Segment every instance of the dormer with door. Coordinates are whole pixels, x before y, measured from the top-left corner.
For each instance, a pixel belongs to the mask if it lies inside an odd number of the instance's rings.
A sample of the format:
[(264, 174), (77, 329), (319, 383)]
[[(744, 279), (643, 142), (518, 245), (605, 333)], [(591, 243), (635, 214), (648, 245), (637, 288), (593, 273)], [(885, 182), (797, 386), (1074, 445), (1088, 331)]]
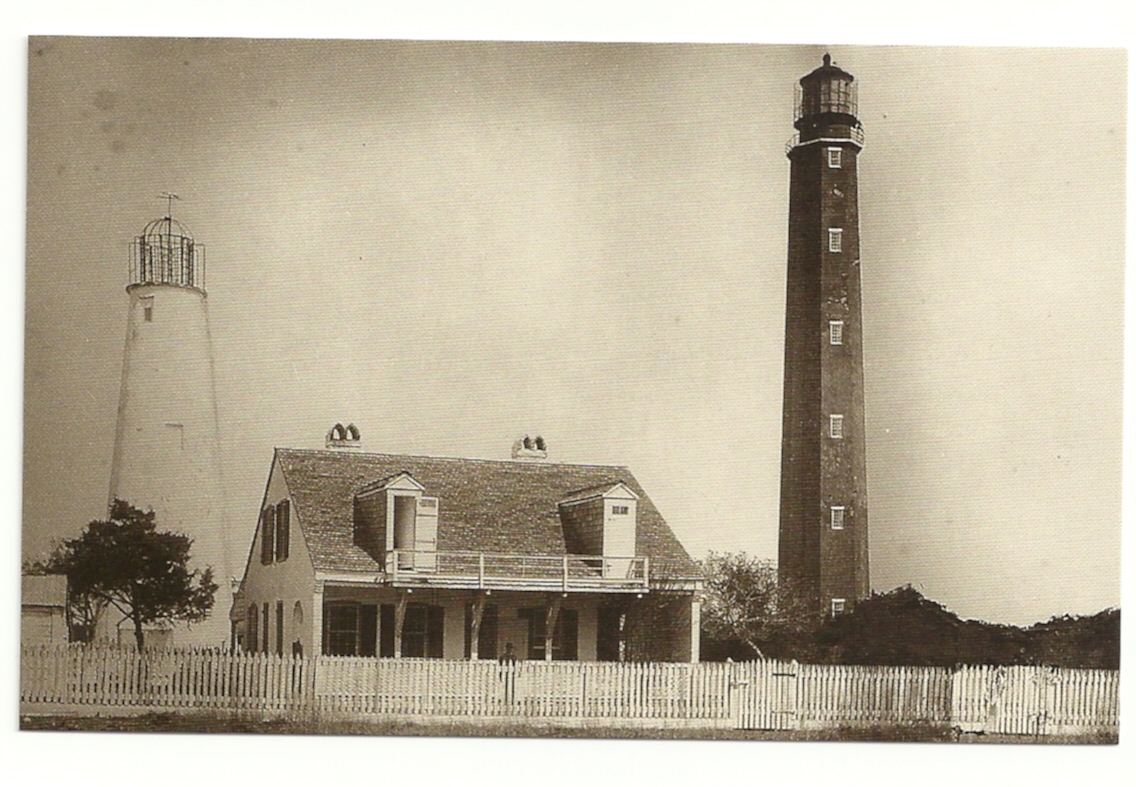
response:
[(573, 554), (603, 556), (602, 569), (604, 577), (625, 577), (635, 564), (637, 510), (639, 495), (623, 482), (612, 482), (572, 492), (558, 506), (568, 552)]
[(368, 485), (356, 493), (354, 504), (354, 542), (390, 571), (434, 572), (437, 566), (437, 538), (439, 507), (439, 498), (424, 495), (425, 487), (405, 471)]

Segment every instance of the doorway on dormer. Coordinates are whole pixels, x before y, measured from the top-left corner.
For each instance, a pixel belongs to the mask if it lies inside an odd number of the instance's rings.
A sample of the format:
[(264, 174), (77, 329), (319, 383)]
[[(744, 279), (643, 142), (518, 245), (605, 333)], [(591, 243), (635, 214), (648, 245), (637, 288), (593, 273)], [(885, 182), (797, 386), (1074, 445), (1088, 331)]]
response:
[(395, 495), (393, 499), (394, 507), (393, 515), (394, 523), (394, 549), (398, 551), (399, 569), (414, 569), (414, 564), (416, 541), (417, 501), (415, 496), (409, 495)]

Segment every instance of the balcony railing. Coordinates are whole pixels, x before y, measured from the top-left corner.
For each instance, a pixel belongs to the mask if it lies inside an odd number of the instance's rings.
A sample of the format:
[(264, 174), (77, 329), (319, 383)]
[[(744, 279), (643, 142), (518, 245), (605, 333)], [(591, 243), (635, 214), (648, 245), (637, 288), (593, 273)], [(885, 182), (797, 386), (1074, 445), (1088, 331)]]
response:
[[(861, 126), (851, 126), (850, 131), (849, 138), (862, 149), (864, 146), (865, 140), (864, 131)], [(800, 144), (800, 134), (795, 132), (785, 144), (785, 152), (787, 156), (794, 148)]]
[(409, 587), (422, 586), (476, 589), (498, 589), (611, 592), (644, 592), (648, 586), (648, 558), (587, 555), (514, 555), (493, 553), (393, 550), (386, 555), (385, 569), (388, 580), (395, 586)]

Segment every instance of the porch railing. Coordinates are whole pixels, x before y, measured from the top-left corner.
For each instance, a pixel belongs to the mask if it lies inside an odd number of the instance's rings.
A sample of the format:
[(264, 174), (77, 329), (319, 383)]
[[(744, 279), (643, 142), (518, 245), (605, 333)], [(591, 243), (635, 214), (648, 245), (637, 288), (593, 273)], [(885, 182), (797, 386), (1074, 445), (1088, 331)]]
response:
[(569, 591), (642, 592), (648, 588), (649, 575), (648, 558), (592, 555), (526, 555), (468, 552), (441, 552), (417, 550), (393, 550), (387, 554), (385, 568), (387, 576), (395, 586), (428, 586), (482, 589), (537, 589)]

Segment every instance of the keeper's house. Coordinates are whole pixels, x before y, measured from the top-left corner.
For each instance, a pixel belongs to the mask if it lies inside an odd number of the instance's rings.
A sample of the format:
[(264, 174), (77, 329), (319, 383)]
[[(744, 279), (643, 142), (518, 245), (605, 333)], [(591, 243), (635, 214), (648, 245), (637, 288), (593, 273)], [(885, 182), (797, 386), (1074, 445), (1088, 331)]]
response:
[(233, 646), (248, 651), (398, 658), (497, 659), (510, 649), (519, 659), (560, 660), (697, 661), (701, 574), (627, 467), (547, 463), (543, 440), (518, 442), (509, 461), (393, 455), (360, 452), (356, 427), (338, 425), (328, 435), (327, 450), (276, 449), (250, 554), (231, 613)]

